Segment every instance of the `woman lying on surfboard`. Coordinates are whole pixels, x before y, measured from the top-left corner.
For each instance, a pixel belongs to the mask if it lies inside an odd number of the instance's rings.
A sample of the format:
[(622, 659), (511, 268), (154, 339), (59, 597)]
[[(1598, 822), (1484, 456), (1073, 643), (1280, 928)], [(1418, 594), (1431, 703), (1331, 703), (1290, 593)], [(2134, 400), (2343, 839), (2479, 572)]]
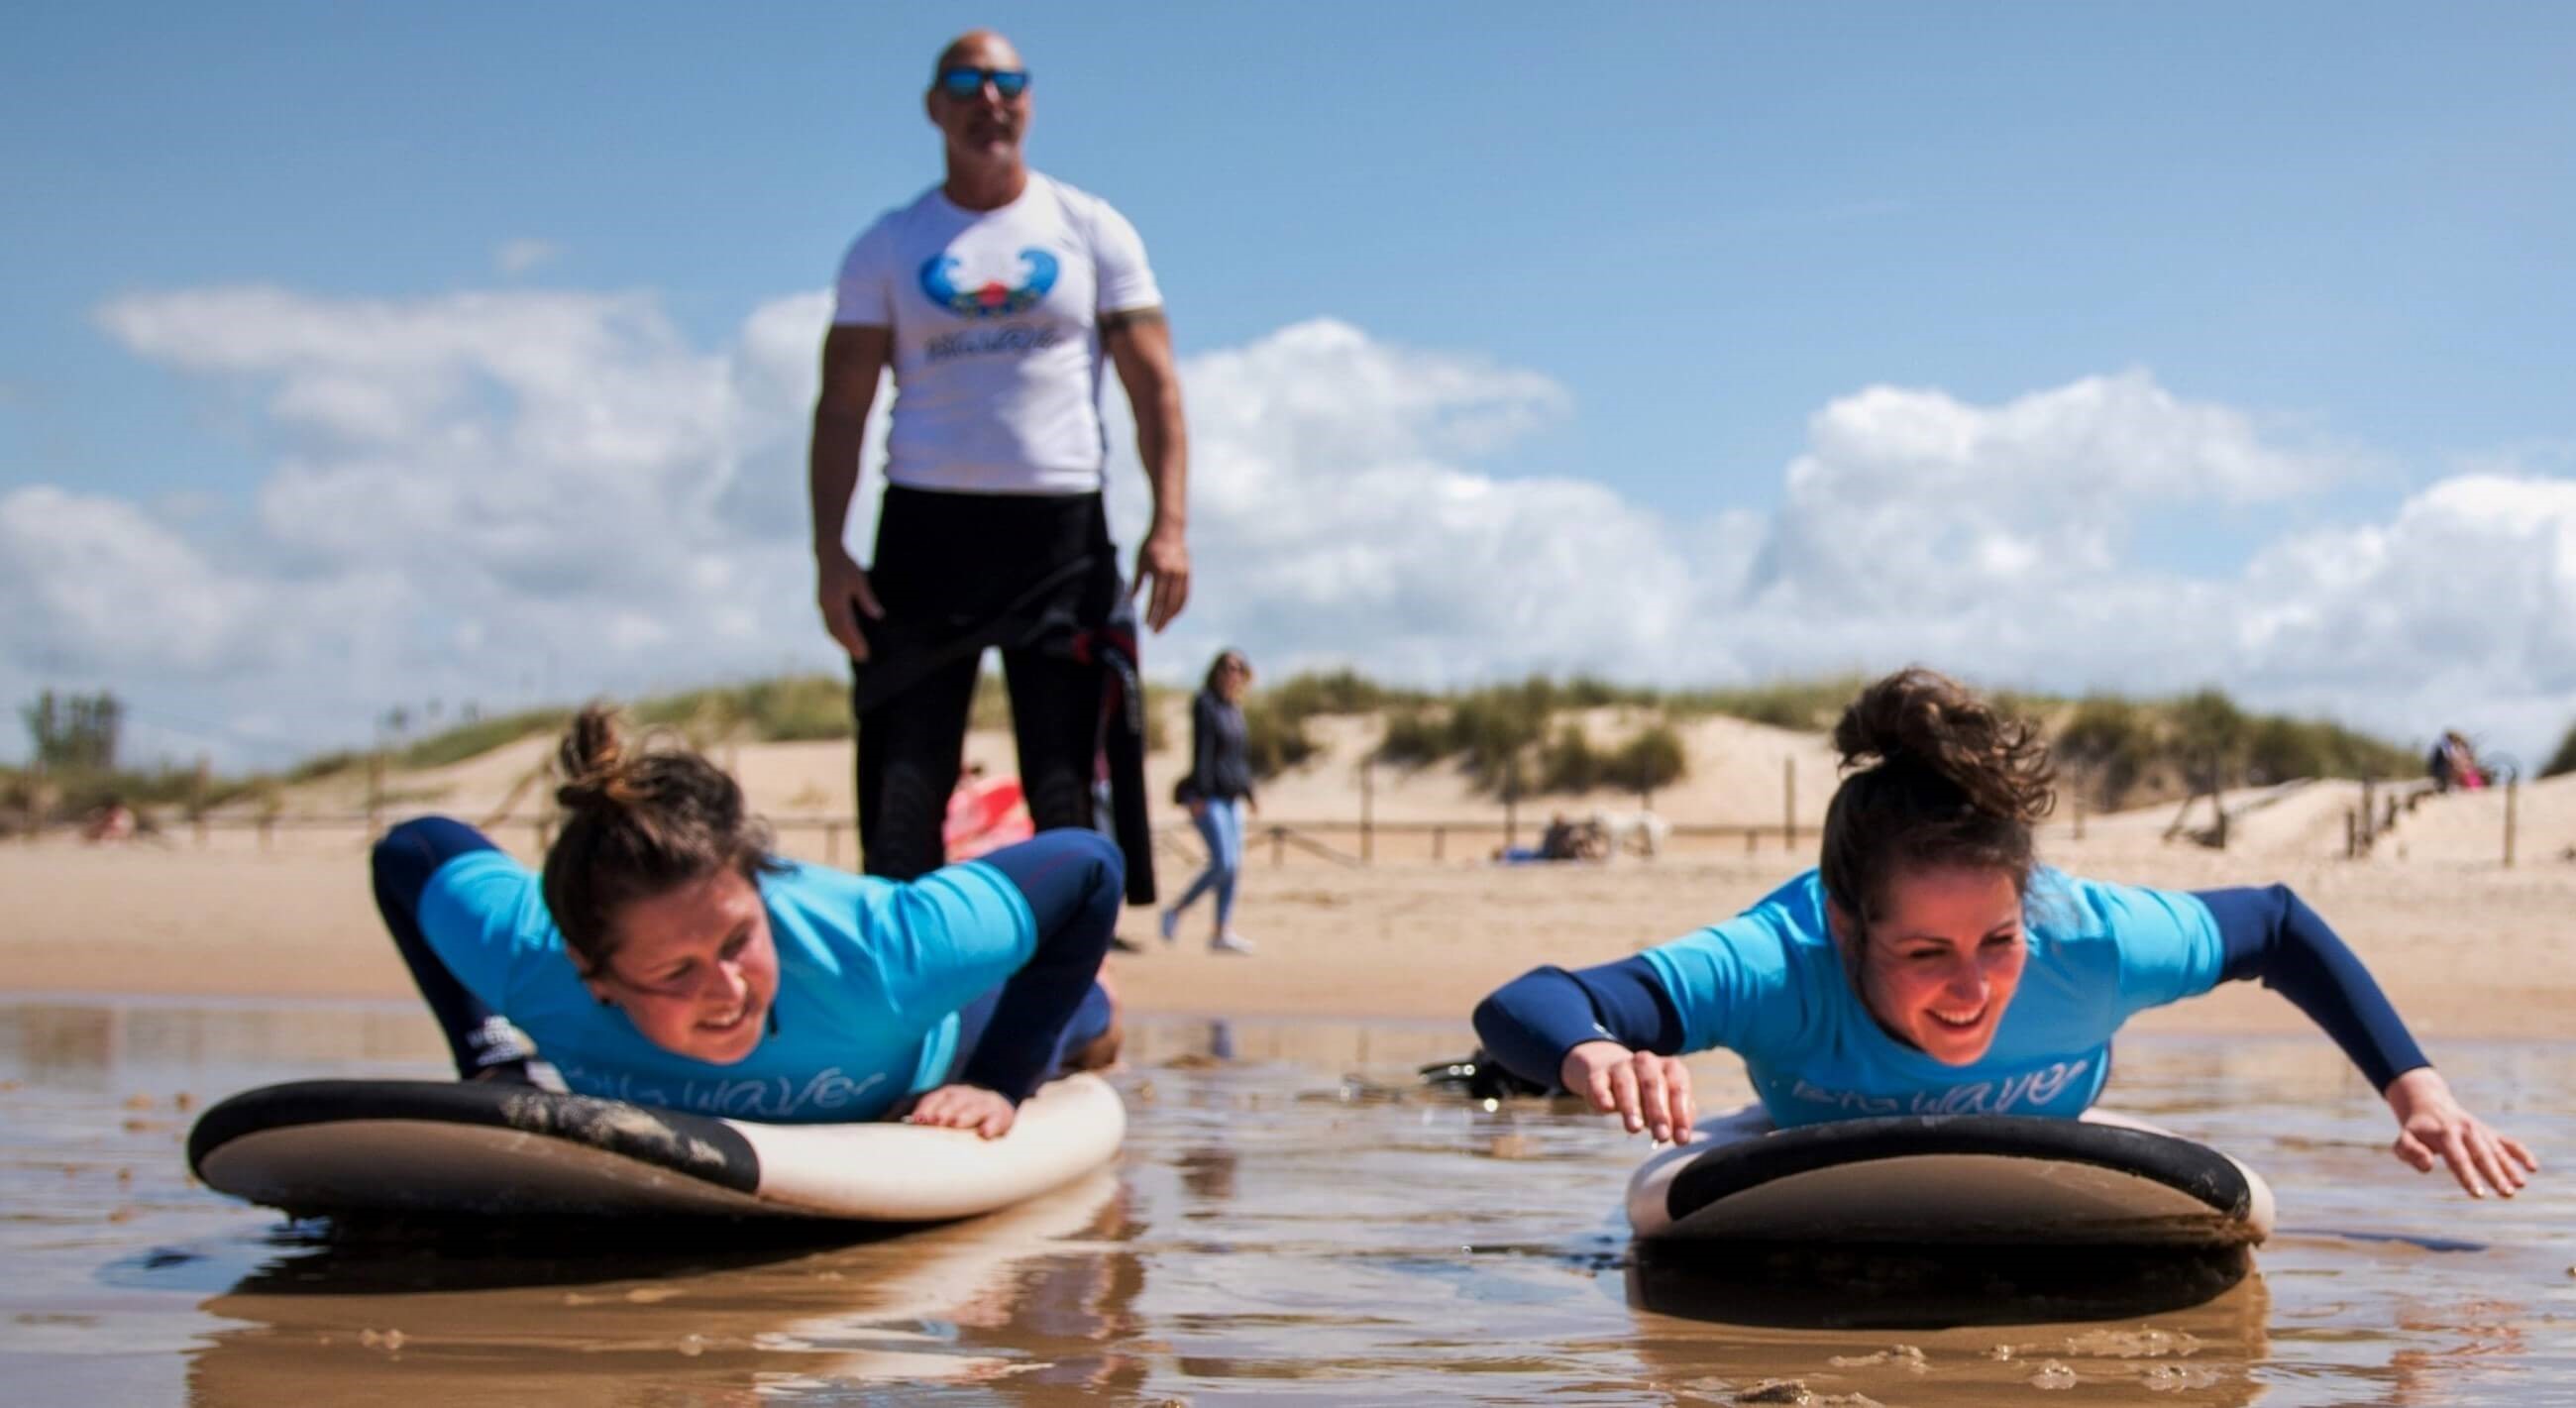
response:
[(2499, 1135), (2460, 1105), (2355, 955), (2286, 887), (2163, 892), (2079, 878), (2035, 864), (2032, 825), (2054, 802), (2046, 748), (2028, 722), (2008, 718), (1952, 680), (1912, 668), (1873, 684), (1845, 711), (1832, 737), (1847, 770), (1826, 817), (1821, 862), (1733, 919), (1621, 961), (1576, 971), (1540, 967), (1489, 996), (1473, 1018), (1488, 1051), (1519, 1077), (1576, 1093), (1662, 1141), (1691, 1129), (1694, 1105), (1680, 1054), (1722, 1046), (1737, 1052), (1776, 1126), (1893, 1114), (1986, 1113), (2075, 1117), (2091, 1105), (2107, 1078), (2111, 1037), (2132, 1013), (2206, 992), (2221, 981), (2261, 979), (2308, 1013), (2384, 1095), (2400, 1128), (2393, 1152), (2422, 1172), (2442, 1160), (2471, 1195), (2515, 1193), (2539, 1164), (2519, 1142)]
[(573, 1092), (704, 1113), (774, 1121), (865, 1122), (904, 1109), (911, 1122), (1007, 1133), (1019, 1102), (1057, 1070), (1104, 1065), (1116, 1049), (1115, 1007), (1095, 980), (1119, 910), (1123, 875), (1118, 847), (1093, 832), (1057, 831), (900, 883), (789, 861), (772, 853), (767, 826), (746, 814), (740, 786), (713, 763), (686, 748), (629, 746), (606, 709), (593, 705), (574, 720), (559, 750), (564, 825), (536, 875), (462, 822), (431, 816), (396, 826), (373, 850), (373, 878), (380, 910), (467, 1079), (527, 1079), (530, 1060), (541, 1057)]

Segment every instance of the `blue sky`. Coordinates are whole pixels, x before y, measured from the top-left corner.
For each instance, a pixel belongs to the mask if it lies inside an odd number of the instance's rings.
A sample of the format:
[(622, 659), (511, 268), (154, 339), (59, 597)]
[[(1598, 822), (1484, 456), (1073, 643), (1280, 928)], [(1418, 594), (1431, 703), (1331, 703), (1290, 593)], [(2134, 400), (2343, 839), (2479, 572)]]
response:
[[(1725, 615), (1780, 585), (1761, 570), (1823, 505), (1796, 502), (1794, 462), (1875, 463), (1889, 423), (1821, 442), (1828, 410), (1878, 387), (1941, 395), (1985, 445), (2015, 403), (2104, 380), (2243, 420), (2181, 480), (2148, 478), (2062, 522), (2019, 522), (2003, 503), (1960, 530), (2010, 532), (1985, 565), (2075, 555), (2116, 590), (2269, 606), (2314, 628), (2419, 586), (2449, 538), (2422, 526), (2364, 598), (2329, 602), (2277, 584), (2288, 542), (2402, 540), (2409, 506), (2461, 475), (2501, 476), (2537, 498), (2468, 494), (2481, 524), (2551, 523), (2576, 461), (2576, 11), (2564, 6), (991, 6), (34, 6), (0, 59), (0, 165), (12, 174), (0, 284), (0, 495), (19, 494), (24, 532), (70, 497), (176, 536), (255, 611), (265, 589), (352, 568), (279, 524), (274, 486), (358, 450), (316, 441), (276, 396), (326, 352), (190, 354), (150, 301), (250, 286), (286, 292), (328, 321), (358, 305), (465, 318), (458, 297), (630, 296), (680, 351), (733, 359), (755, 310), (822, 287), (855, 229), (937, 177), (917, 98), (939, 43), (974, 21), (1012, 33), (1037, 75), (1034, 163), (1113, 199), (1145, 233), (1220, 453), (1237, 355), (1334, 369), (1272, 340), (1321, 318), (1438, 386), (1501, 377), (1467, 400), (1509, 423), (1463, 440), (1402, 411), (1369, 443), (1542, 503), (1551, 484), (1598, 494), (1565, 511), (1629, 516), (1676, 565), (1639, 589)], [(1284, 661), (1343, 656), (1387, 673), (1464, 678), (1534, 666), (1704, 677), (1893, 662), (1920, 639), (1969, 672), (2058, 687), (2220, 684), (2416, 736), (2464, 709), (2527, 750), (2576, 713), (2576, 681), (2547, 663), (2576, 590), (2576, 529), (2529, 541), (2510, 661), (2438, 611), (2380, 625), (2415, 657), (2375, 662), (2448, 691), (2392, 701), (2361, 672), (2289, 668), (2262, 625), (2126, 663), (2059, 636), (2103, 627), (1954, 611), (1937, 630), (1825, 630), (1837, 655), (1693, 632), (1693, 610), (1609, 653), (1538, 648), (1600, 632), (1532, 618), (1598, 582), (1577, 563), (1551, 596), (1497, 617), (1402, 589), (1351, 620), (1418, 614), (1380, 637), (1332, 619), (1307, 573), (1246, 565), (1165, 656), (1179, 674), (1220, 635)], [(0, 686), (104, 682), (248, 759), (345, 733), (471, 651), (379, 659), (316, 690), (313, 664), (236, 651), (172, 669), (81, 635), (60, 627), (0, 640)], [(787, 596), (705, 658), (707, 674), (823, 662), (790, 572), (732, 589)], [(674, 642), (641, 643), (651, 668), (551, 636), (507, 665), (525, 689), (540, 652), (558, 689), (630, 688), (671, 674)], [(507, 593), (454, 609), (382, 586), (382, 628), (506, 636)], [(2063, 463), (1994, 473), (2104, 475), (2080, 426), (2039, 435)], [(2248, 445), (2297, 466), (2295, 492), (2230, 479)], [(1209, 546), (1257, 560), (1269, 543), (1216, 526)], [(492, 408), (441, 401), (459, 424)]]

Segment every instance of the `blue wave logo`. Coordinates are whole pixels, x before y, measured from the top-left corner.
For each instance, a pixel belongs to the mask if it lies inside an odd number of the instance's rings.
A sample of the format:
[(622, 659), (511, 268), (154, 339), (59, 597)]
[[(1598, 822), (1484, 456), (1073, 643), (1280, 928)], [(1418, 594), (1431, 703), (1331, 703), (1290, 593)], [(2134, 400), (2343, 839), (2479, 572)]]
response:
[(959, 261), (952, 255), (939, 254), (926, 261), (919, 272), (922, 290), (935, 303), (960, 316), (974, 318), (1002, 317), (1021, 313), (1041, 302), (1054, 285), (1061, 269), (1057, 257), (1047, 250), (1031, 247), (1019, 252), (1022, 274), (1016, 286), (993, 279), (972, 287), (960, 288), (956, 282)]

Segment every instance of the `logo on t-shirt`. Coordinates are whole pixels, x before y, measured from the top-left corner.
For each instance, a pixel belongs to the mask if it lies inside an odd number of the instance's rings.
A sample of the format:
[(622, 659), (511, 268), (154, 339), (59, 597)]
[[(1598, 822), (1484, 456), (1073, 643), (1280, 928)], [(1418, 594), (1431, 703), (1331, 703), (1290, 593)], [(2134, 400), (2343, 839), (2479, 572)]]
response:
[(1061, 269), (1056, 255), (1042, 248), (1030, 247), (1018, 252), (1019, 269), (1012, 271), (1017, 283), (992, 278), (961, 288), (957, 282), (960, 262), (954, 255), (938, 254), (926, 261), (919, 272), (922, 290), (935, 303), (960, 316), (974, 318), (1006, 317), (1026, 311), (1040, 302), (1052, 288)]

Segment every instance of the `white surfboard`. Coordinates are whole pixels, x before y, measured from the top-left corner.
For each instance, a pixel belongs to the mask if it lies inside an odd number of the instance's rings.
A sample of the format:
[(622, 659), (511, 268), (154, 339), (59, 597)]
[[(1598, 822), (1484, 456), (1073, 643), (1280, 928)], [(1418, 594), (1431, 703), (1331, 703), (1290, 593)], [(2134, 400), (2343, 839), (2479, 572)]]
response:
[(1993, 1115), (1908, 1116), (1862, 1119), (1775, 1130), (1757, 1105), (1698, 1125), (1699, 1139), (1653, 1153), (1630, 1180), (1626, 1208), (1637, 1238), (1653, 1241), (1707, 1240), (1769, 1243), (2030, 1246), (2224, 1247), (2259, 1244), (2273, 1228), (2274, 1196), (2260, 1175), (2222, 1153), (2127, 1117), (2096, 1111), (2079, 1120)]
[(406, 1081), (306, 1081), (248, 1091), (210, 1108), (191, 1132), (188, 1156), (199, 1179), (219, 1191), (296, 1214), (535, 1217), (647, 1213), (922, 1222), (966, 1217), (1023, 1202), (1110, 1162), (1124, 1137), (1124, 1103), (1104, 1080), (1084, 1073), (1051, 1083), (1024, 1102), (1009, 1134), (989, 1141), (967, 1131), (888, 1123), (786, 1125), (724, 1119), (518, 1086)]

